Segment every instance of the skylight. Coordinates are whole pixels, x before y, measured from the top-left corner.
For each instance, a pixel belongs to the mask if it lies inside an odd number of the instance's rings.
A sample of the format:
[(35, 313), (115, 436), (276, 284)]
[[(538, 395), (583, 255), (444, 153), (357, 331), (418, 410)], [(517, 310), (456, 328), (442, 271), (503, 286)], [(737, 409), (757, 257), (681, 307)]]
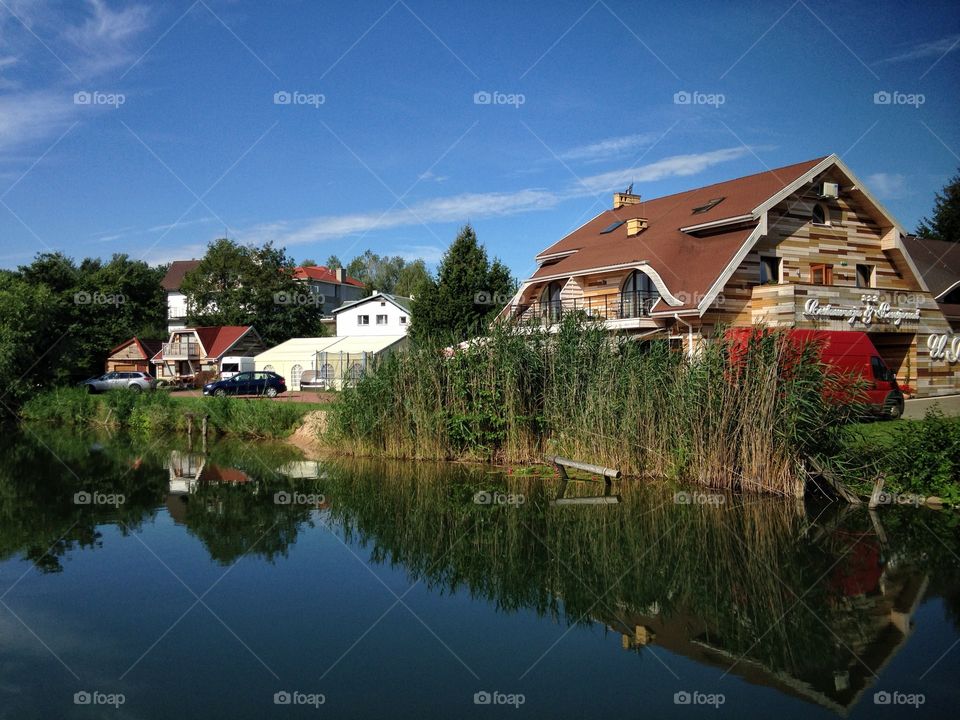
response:
[(602, 230), (600, 234), (606, 234), (610, 233), (619, 227), (624, 224), (625, 221), (619, 220), (612, 223), (603, 230)]
[(693, 208), (692, 214), (699, 214), (706, 213), (717, 205), (725, 199), (725, 197), (720, 197), (709, 200), (706, 204)]

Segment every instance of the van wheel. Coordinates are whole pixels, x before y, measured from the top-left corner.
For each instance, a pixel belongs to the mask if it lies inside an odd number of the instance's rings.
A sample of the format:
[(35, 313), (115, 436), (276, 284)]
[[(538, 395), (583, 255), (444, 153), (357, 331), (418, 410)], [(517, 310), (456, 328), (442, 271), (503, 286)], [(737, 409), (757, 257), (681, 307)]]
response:
[(903, 416), (904, 410), (904, 398), (891, 395), (887, 397), (884, 408), (886, 418), (892, 420), (898, 420)]

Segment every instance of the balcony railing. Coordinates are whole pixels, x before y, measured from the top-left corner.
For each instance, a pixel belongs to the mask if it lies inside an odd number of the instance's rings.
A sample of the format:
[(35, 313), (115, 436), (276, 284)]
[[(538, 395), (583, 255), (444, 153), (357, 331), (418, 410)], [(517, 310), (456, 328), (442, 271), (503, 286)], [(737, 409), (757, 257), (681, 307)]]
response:
[(183, 341), (185, 342), (169, 342), (163, 343), (162, 350), (162, 356), (166, 359), (192, 359), (201, 357), (201, 351), (199, 343)]
[(511, 317), (522, 322), (532, 322), (540, 324), (555, 324), (566, 314), (580, 314), (588, 318), (600, 320), (613, 320), (636, 319), (648, 317), (654, 304), (661, 298), (657, 293), (629, 292), (601, 296), (562, 300), (550, 302), (537, 302), (526, 304), (518, 304), (511, 306)]

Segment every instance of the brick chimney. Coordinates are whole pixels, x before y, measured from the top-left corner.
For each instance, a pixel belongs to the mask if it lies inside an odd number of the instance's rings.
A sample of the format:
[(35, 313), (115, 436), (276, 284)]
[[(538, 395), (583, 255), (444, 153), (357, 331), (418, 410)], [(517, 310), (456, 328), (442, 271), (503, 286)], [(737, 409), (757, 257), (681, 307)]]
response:
[(335, 271), (336, 278), (337, 282), (343, 284), (345, 281), (346, 276), (344, 268), (338, 267)]
[(648, 220), (645, 218), (631, 218), (627, 220), (627, 235), (628, 237), (637, 235), (648, 227)]
[(622, 192), (618, 192), (613, 194), (613, 209), (617, 209), (625, 206), (641, 204), (641, 196), (637, 194)]

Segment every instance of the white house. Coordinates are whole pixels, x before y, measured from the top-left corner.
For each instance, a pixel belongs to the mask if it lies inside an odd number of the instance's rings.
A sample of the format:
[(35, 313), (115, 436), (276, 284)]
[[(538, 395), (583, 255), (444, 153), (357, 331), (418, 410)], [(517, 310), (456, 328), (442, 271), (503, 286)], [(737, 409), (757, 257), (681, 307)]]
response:
[(167, 333), (186, 328), (187, 307), (186, 298), (180, 290), (184, 276), (199, 265), (200, 260), (173, 260), (160, 284), (167, 293)]
[(371, 296), (343, 304), (332, 312), (336, 320), (336, 333), (337, 337), (354, 336), (403, 336), (407, 334), (410, 322), (410, 310), (411, 298), (393, 295), (381, 292), (375, 292)]

